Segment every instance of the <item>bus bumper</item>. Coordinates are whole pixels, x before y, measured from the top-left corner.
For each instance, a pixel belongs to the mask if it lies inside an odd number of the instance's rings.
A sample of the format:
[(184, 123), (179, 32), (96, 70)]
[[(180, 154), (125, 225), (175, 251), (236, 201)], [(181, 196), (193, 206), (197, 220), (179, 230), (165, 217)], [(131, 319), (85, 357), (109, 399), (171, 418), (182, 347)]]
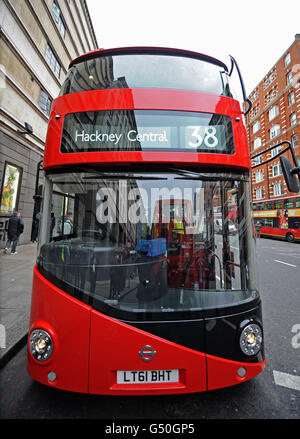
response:
[[(107, 395), (146, 395), (202, 392), (234, 385), (250, 379), (262, 372), (265, 366), (265, 360), (258, 363), (233, 361), (204, 353), (174, 343), (104, 315), (63, 292), (48, 281), (35, 269), (34, 273), (33, 290), (29, 335), (38, 327), (48, 332), (53, 340), (53, 353), (50, 358), (42, 362), (33, 357), (29, 343), (27, 369), (30, 376), (43, 384), (60, 389), (77, 392)], [(172, 373), (168, 371), (177, 371), (177, 380), (170, 382), (164, 379)], [(120, 374), (124, 376), (124, 380), (119, 380)], [(147, 378), (151, 377), (150, 383)]]

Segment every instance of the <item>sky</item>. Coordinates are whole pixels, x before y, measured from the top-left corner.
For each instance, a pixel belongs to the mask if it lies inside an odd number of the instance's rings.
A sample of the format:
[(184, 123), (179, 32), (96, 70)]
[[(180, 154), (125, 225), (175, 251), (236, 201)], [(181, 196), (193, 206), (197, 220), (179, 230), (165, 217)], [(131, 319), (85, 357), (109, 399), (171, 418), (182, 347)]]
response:
[(89, 10), (99, 47), (107, 49), (116, 47), (139, 46), (154, 46), (169, 47), (190, 50), (206, 54), (221, 60), (230, 68), (230, 54), (238, 61), (248, 96), (293, 42), (295, 34), (300, 32), (300, 0), (279, 1), (271, 0), (204, 0), (114, 0), (110, 1), (96, 0), (86, 0)]

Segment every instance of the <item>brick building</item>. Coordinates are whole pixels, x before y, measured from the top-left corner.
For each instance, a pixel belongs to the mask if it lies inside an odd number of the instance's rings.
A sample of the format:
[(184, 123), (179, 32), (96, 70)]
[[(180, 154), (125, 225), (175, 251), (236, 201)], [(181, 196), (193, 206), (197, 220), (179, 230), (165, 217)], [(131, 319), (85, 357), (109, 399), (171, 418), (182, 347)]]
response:
[(0, 248), (4, 247), (6, 239), (5, 229), (14, 207), (19, 210), (24, 220), (25, 228), (20, 240), (21, 244), (29, 242), (31, 238), (33, 218), (39, 209), (38, 203), (34, 202), (33, 196), (37, 187), (41, 191), (42, 179), (42, 172), (38, 172), (39, 164), (42, 162), (48, 121), (52, 100), (57, 97), (71, 60), (84, 53), (97, 48), (98, 46), (87, 5), (85, 0), (0, 0), (0, 181), (1, 185), (0, 200)]
[[(253, 106), (246, 118), (251, 157), (261, 152), (261, 154), (251, 163), (257, 165), (276, 155), (276, 148), (269, 152), (264, 154), (264, 150), (283, 141), (291, 141), (300, 165), (300, 39), (300, 34), (295, 34), (295, 40), (255, 88), (249, 96)], [(293, 195), (288, 190), (282, 174), (279, 158), (269, 163), (257, 167), (252, 170), (252, 201), (263, 200), (284, 196)], [(292, 161), (290, 152), (286, 154)], [(282, 149), (288, 145), (281, 145)]]

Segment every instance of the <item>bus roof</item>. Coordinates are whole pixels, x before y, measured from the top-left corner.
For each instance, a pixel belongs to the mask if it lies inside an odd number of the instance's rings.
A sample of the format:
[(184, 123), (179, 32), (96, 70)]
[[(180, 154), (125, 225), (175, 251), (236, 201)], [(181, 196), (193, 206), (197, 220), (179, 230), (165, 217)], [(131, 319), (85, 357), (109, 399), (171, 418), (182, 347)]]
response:
[(138, 46), (136, 47), (126, 47), (105, 49), (101, 48), (84, 54), (78, 57), (71, 61), (69, 68), (76, 64), (90, 59), (97, 58), (103, 56), (107, 56), (133, 54), (158, 54), (174, 56), (180, 56), (194, 58), (205, 61), (209, 63), (217, 65), (223, 68), (228, 73), (228, 67), (221, 61), (217, 59), (207, 55), (200, 53), (192, 51), (180, 49), (173, 48), (159, 47), (148, 47)]

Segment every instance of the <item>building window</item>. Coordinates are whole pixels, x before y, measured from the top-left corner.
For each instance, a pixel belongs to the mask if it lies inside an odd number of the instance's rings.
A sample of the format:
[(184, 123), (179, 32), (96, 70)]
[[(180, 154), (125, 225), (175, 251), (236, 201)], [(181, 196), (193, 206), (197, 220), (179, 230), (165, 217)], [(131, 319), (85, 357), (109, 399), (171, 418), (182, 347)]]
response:
[(270, 139), (272, 139), (280, 134), (280, 125), (278, 124), (276, 124), (272, 126), (270, 130)]
[(66, 27), (62, 18), (61, 10), (60, 9), (56, 2), (57, 1), (53, 1), (52, 10), (52, 14), (54, 19), (63, 38), (65, 37), (66, 29)]
[(261, 188), (257, 188), (255, 192), (256, 194), (256, 200), (259, 200), (264, 198), (264, 192), (263, 188), (259, 187)]
[(278, 182), (273, 184), (273, 195), (275, 196), (279, 196), (284, 195), (284, 191), (283, 184), (280, 182)]
[(46, 59), (51, 68), (54, 72), (59, 79), (61, 67), (50, 45), (47, 42), (46, 55)]
[(281, 168), (280, 164), (276, 164), (272, 166), (272, 176), (274, 177), (278, 177), (276, 176), (282, 175)]
[(261, 137), (258, 137), (254, 139), (254, 149), (256, 149), (260, 147), (261, 145)]
[(290, 92), (292, 93), (289, 93), (288, 97), (288, 101), (289, 105), (291, 105), (295, 103), (295, 97), (294, 92)]
[(264, 89), (265, 89), (276, 79), (277, 75), (276, 70), (273, 70), (264, 81)]
[(258, 89), (256, 89), (251, 96), (250, 100), (253, 102), (258, 98), (259, 94), (259, 93)]
[(264, 100), (265, 98), (265, 105), (266, 105), (270, 102), (277, 96), (278, 92), (278, 88), (279, 87), (275, 86), (265, 95)]
[(292, 72), (290, 71), (286, 76), (286, 81), (288, 86), (292, 81)]
[(295, 112), (291, 114), (290, 117), (290, 124), (291, 126), (295, 125), (297, 121), (296, 114)]
[(258, 170), (260, 171), (255, 172), (255, 183), (259, 183), (259, 182), (263, 181), (263, 174), (262, 170)]
[(291, 60), (290, 53), (289, 53), (285, 56), (284, 63), (285, 67), (286, 67), (290, 64)]
[(39, 101), (38, 103), (40, 108), (49, 116), (52, 102), (52, 100), (46, 92), (44, 92), (41, 88), (40, 92)]
[(262, 163), (262, 155), (260, 155), (258, 156), (253, 159), (254, 163), (254, 165), (258, 165)]
[(298, 140), (298, 135), (297, 133), (293, 135), (292, 135), (291, 139), (292, 145), (294, 148), (298, 146), (299, 145)]
[(255, 133), (260, 130), (260, 122), (259, 120), (257, 121), (253, 124), (253, 133)]
[(276, 156), (280, 152), (282, 148), (281, 145), (279, 146), (278, 147), (271, 150), (271, 156), (272, 158)]
[(260, 106), (259, 103), (257, 104), (256, 105), (252, 107), (252, 109), (250, 113), (250, 119), (252, 119), (257, 115), (260, 110)]
[(269, 111), (269, 121), (270, 121), (276, 117), (278, 116), (279, 112), (279, 110), (278, 105), (276, 105), (272, 107)]

